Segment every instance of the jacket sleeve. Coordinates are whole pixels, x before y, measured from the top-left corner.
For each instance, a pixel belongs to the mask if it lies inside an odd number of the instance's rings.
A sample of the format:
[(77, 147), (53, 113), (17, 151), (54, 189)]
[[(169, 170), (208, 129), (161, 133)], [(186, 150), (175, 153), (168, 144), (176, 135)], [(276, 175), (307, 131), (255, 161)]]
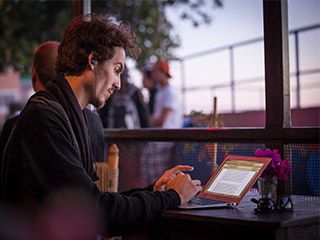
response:
[(99, 207), (99, 212), (105, 224), (104, 229), (104, 234), (108, 236), (117, 236), (138, 231), (159, 218), (164, 210), (176, 208), (180, 203), (179, 195), (173, 190), (168, 190), (161, 192), (139, 191), (132, 193), (130, 196), (117, 193), (100, 193), (97, 198)]
[(130, 196), (130, 195), (139, 191), (148, 191), (152, 192), (153, 190), (153, 188), (154, 184), (153, 184), (151, 185), (150, 185), (144, 188), (134, 188), (127, 191), (122, 192), (122, 194)]

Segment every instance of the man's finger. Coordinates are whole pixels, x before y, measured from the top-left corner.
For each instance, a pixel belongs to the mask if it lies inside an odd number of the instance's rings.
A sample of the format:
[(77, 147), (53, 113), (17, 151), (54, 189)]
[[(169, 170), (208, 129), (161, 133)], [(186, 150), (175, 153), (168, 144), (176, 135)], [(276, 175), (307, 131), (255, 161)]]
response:
[(157, 183), (157, 185), (160, 185), (165, 184), (171, 180), (171, 178), (167, 177), (163, 177), (159, 179)]
[(201, 181), (196, 179), (192, 181), (194, 182), (196, 186), (201, 186)]
[(171, 169), (172, 173), (172, 174), (176, 174), (182, 171), (192, 171), (194, 169), (193, 166), (187, 165), (179, 165), (175, 166), (175, 167)]

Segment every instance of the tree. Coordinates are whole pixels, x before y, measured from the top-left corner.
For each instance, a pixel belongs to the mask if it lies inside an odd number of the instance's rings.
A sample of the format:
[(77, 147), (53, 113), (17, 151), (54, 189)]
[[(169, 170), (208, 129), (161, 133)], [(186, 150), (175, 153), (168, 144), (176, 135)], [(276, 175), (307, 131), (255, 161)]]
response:
[(202, 24), (207, 24), (211, 23), (213, 15), (213, 11), (215, 7), (222, 7), (222, 0), (213, 0), (209, 1), (201, 0), (124, 0), (120, 1), (93, 1), (92, 4), (94, 12), (106, 13), (118, 20), (129, 21), (137, 35), (137, 41), (142, 50), (141, 54), (137, 62), (138, 68), (142, 67), (149, 61), (152, 56), (160, 56), (167, 59), (174, 58), (173, 49), (180, 45), (180, 40), (178, 36), (173, 36), (172, 34), (173, 26), (165, 14), (167, 8), (172, 8), (179, 9), (180, 18), (185, 21), (189, 21), (196, 27)]
[(31, 70), (34, 48), (40, 43), (47, 40), (54, 40), (59, 41), (67, 23), (72, 19), (72, 2), (68, 1), (0, 1), (0, 10), (1, 14), (0, 23), (0, 71), (9, 66), (13, 66), (15, 69), (24, 74), (29, 74)]
[[(154, 56), (160, 56), (168, 59), (176, 57), (172, 53), (173, 49), (179, 46), (180, 42), (178, 36), (172, 36), (172, 31), (173, 27), (165, 14), (167, 8), (180, 8), (180, 17), (185, 21), (190, 21), (195, 27), (201, 24), (210, 24), (213, 14), (213, 8), (218, 7), (222, 7), (222, 0), (212, 0), (209, 2), (211, 6), (208, 9), (208, 1), (200, 0), (196, 1), (188, 0), (134, 0), (110, 1), (92, 0), (92, 12), (106, 14), (116, 20), (122, 20), (130, 22), (137, 36), (137, 40), (142, 51), (137, 63), (138, 68), (141, 67)], [(0, 1), (0, 10), (1, 14), (0, 21), (0, 71), (5, 69), (8, 66), (12, 66), (16, 69), (26, 74), (30, 73), (34, 48), (41, 42), (48, 40), (55, 40), (59, 41), (62, 33), (72, 17), (72, 1), (51, 1), (47, 0), (37, 1)]]

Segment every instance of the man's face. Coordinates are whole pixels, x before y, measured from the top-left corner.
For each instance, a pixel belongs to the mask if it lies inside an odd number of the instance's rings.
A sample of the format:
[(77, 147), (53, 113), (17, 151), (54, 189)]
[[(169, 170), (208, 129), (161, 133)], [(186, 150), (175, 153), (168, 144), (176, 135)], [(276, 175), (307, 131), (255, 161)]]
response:
[(152, 80), (151, 76), (146, 75), (148, 74), (143, 74), (143, 80), (142, 78), (143, 82), (143, 86), (148, 89), (152, 89), (154, 87), (155, 83), (153, 79)]
[(115, 53), (112, 59), (107, 60), (103, 63), (99, 63), (95, 66), (95, 70), (93, 70), (94, 78), (92, 84), (90, 98), (89, 102), (96, 107), (100, 108), (104, 106), (106, 100), (113, 94), (114, 90), (120, 90), (120, 76), (123, 71), (125, 62), (126, 55), (124, 49), (120, 47), (115, 47)]
[(160, 69), (154, 69), (153, 74), (152, 72), (152, 77), (155, 81), (157, 83), (161, 85), (162, 86), (168, 85), (167, 84), (169, 79), (167, 75)]

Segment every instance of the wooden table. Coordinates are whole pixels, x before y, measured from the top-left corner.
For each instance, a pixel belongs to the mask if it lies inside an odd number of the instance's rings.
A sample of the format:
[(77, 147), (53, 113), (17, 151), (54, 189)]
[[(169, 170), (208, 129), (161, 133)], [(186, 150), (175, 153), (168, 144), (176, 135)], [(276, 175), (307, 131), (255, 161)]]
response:
[(276, 212), (264, 214), (257, 214), (254, 212), (255, 204), (250, 201), (252, 194), (251, 192), (237, 208), (217, 209), (195, 210), (175, 210), (165, 211), (163, 217), (157, 226), (155, 226), (154, 234), (152, 238), (157, 239), (181, 239), (186, 240), (195, 239), (236, 240), (234, 239), (275, 240), (320, 240), (320, 197), (300, 196), (292, 196), (294, 204), (294, 210), (291, 212)]

